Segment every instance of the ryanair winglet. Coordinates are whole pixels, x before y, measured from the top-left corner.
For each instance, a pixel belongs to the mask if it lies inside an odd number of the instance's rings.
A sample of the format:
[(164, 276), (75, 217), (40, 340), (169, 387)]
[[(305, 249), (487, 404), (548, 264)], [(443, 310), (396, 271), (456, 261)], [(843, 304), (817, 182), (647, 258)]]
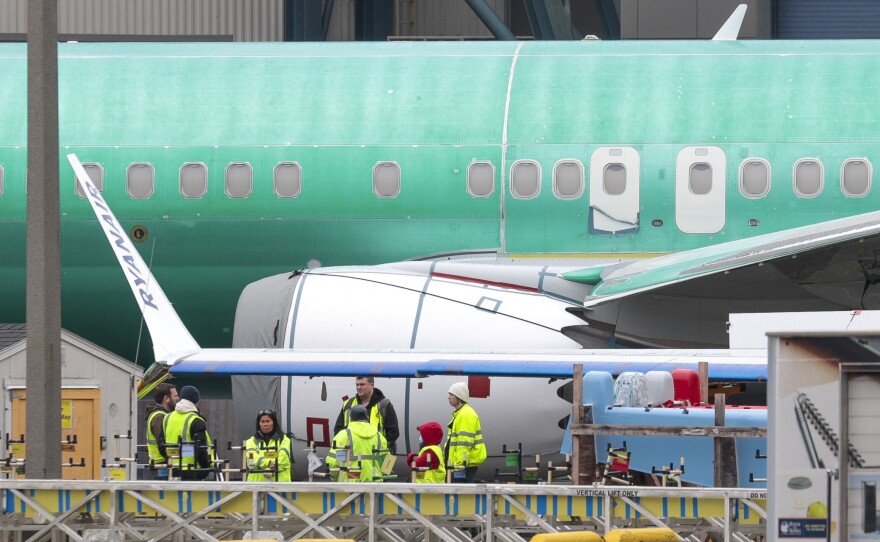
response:
[(77, 179), (94, 211), (115, 254), (143, 315), (152, 339), (156, 362), (172, 365), (182, 358), (202, 350), (187, 330), (151, 272), (130, 240), (98, 190), (93, 183), (75, 154), (68, 154), (67, 157), (75, 173)]

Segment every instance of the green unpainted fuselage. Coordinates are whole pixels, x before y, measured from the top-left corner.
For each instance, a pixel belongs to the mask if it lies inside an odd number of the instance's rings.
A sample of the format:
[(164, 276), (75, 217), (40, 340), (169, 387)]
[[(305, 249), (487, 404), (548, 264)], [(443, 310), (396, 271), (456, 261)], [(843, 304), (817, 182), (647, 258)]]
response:
[[(237, 297), (247, 282), (317, 262), (323, 265), (372, 264), (467, 250), (489, 250), (526, 259), (574, 258), (621, 257), (678, 251), (877, 209), (876, 190), (861, 197), (847, 197), (840, 188), (841, 166), (851, 158), (880, 164), (880, 41), (808, 42), (588, 42), (224, 44), (61, 44), (59, 63), (63, 326), (128, 358), (136, 358), (139, 316), (87, 203), (74, 193), (74, 177), (62, 155), (74, 151), (82, 161), (102, 164), (105, 197), (125, 228), (143, 227), (147, 235), (138, 247), (201, 346), (228, 346)], [(26, 45), (0, 45), (0, 263), (0, 323), (25, 320)], [(595, 149), (617, 146), (635, 149), (640, 157), (638, 227), (624, 234), (590, 232), (590, 188), (590, 159)], [(725, 154), (724, 226), (715, 233), (684, 233), (676, 226), (676, 157), (684, 147), (715, 146)], [(554, 166), (561, 160), (583, 163), (586, 185), (581, 195), (565, 200), (553, 194)], [(740, 164), (755, 157), (770, 163), (770, 191), (765, 197), (747, 198), (740, 189)], [(824, 187), (817, 197), (799, 197), (793, 188), (793, 164), (807, 157), (824, 165)], [(531, 199), (515, 198), (510, 189), (511, 166), (522, 159), (540, 164), (540, 192)], [(126, 170), (132, 163), (150, 163), (155, 170), (155, 192), (147, 199), (134, 199), (126, 193)], [(279, 198), (273, 190), (273, 169), (280, 162), (297, 162), (303, 174), (299, 197)], [(207, 193), (201, 198), (182, 198), (178, 181), (182, 164), (196, 162), (208, 167)], [(373, 167), (379, 162), (396, 162), (400, 169), (400, 193), (394, 198), (378, 198), (372, 188)], [(248, 197), (232, 199), (224, 191), (224, 174), (229, 163), (250, 163), (254, 185)], [(494, 189), (488, 197), (473, 197), (467, 192), (467, 167), (476, 160), (494, 165)], [(149, 349), (141, 346), (141, 362), (149, 361)]]

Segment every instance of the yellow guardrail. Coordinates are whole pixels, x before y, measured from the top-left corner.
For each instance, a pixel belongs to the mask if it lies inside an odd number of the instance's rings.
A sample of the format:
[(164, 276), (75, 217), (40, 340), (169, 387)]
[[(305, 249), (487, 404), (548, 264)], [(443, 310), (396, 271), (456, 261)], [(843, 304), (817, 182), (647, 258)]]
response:
[[(565, 486), (492, 484), (324, 483), (291, 482), (287, 483), (116, 481), (6, 480), (0, 487), (4, 513), (0, 515), (0, 534), (13, 531), (28, 522), (65, 530), (65, 523), (79, 517), (99, 518), (112, 528), (123, 521), (148, 517), (169, 522), (168, 532), (184, 528), (202, 537), (201, 525), (224, 517), (250, 517), (250, 530), (257, 539), (261, 520), (277, 526), (280, 516), (298, 539), (310, 534), (321, 536), (345, 535), (323, 526), (326, 521), (349, 525), (359, 522), (369, 525), (371, 530), (382, 529), (385, 517), (411, 521), (416, 527), (429, 529), (444, 541), (443, 529), (456, 529), (465, 524), (490, 530), (516, 524), (545, 531), (534, 542), (597, 542), (597, 535), (613, 542), (631, 540), (625, 532), (615, 533), (615, 525), (667, 526), (686, 529), (697, 519), (710, 519), (719, 528), (757, 533), (765, 532), (767, 491), (736, 489)], [(653, 539), (653, 531), (639, 529), (640, 540), (665, 541), (659, 530)], [(596, 532), (584, 530), (588, 519)]]
[(676, 542), (680, 539), (672, 529), (655, 527), (653, 528), (619, 529), (613, 530), (606, 534), (604, 538), (605, 542)]

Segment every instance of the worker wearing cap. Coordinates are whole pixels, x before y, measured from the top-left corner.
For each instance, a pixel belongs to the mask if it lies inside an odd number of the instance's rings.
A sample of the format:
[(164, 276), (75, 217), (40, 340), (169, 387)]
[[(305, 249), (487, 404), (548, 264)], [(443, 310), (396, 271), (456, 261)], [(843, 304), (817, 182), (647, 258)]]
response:
[(467, 383), (459, 382), (454, 384), (448, 389), (448, 402), (454, 409), (452, 420), (448, 423), (448, 433), (445, 448), (445, 455), (447, 459), (448, 470), (452, 470), (452, 481), (459, 483), (473, 483), (478, 466), (486, 460), (487, 453), (483, 438), (479, 417), (475, 410), (468, 404), (469, 394)]
[(355, 482), (382, 481), (382, 475), (381, 468), (382, 462), (381, 458), (388, 453), (386, 439), (378, 429), (370, 423), (370, 419), (366, 408), (361, 405), (353, 405), (350, 410), (350, 421), (348, 425), (336, 434), (326, 460), (328, 469), (340, 468), (336, 480), (344, 482)]
[(200, 399), (200, 393), (196, 387), (188, 385), (181, 388), (175, 410), (166, 416), (164, 422), (164, 431), (166, 442), (166, 448), (172, 457), (173, 475), (179, 477), (183, 480), (204, 480), (213, 466), (214, 453), (212, 440), (207, 430), (205, 418), (201, 415), (197, 406)]

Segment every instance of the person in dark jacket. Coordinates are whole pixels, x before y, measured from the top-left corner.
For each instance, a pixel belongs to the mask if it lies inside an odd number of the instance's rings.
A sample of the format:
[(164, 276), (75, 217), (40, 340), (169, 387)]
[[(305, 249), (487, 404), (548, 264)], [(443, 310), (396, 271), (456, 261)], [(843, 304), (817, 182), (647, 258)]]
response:
[(356, 381), (356, 387), (357, 395), (345, 401), (336, 421), (333, 434), (335, 435), (348, 426), (350, 419), (350, 409), (355, 405), (363, 405), (367, 410), (370, 422), (386, 439), (388, 448), (393, 455), (396, 449), (396, 441), (400, 435), (397, 416), (392, 404), (379, 389), (374, 387), (374, 377), (357, 376)]
[(180, 399), (177, 404), (174, 411), (165, 417), (164, 430), (166, 441), (166, 447), (174, 469), (173, 475), (178, 476), (183, 480), (201, 480), (212, 473), (214, 453), (212, 440), (208, 433), (205, 420), (199, 412), (197, 405), (200, 399), (199, 390), (193, 386), (187, 385), (180, 390)]

